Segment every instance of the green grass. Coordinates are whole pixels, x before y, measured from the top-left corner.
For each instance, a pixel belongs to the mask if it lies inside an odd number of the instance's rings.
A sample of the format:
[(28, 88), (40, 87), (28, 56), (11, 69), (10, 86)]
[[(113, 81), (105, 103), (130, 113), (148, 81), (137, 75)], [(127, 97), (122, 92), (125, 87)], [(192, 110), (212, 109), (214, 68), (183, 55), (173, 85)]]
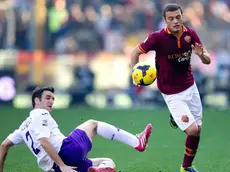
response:
[[(147, 123), (153, 123), (153, 132), (147, 151), (143, 153), (139, 153), (132, 148), (118, 142), (106, 140), (97, 136), (93, 143), (93, 148), (88, 157), (110, 157), (117, 163), (117, 171), (126, 172), (178, 172), (183, 158), (185, 134), (179, 130), (171, 129), (168, 123), (168, 113), (167, 109), (147, 110), (99, 110), (84, 108), (73, 108), (66, 110), (54, 110), (53, 115), (59, 125), (62, 132), (67, 135), (77, 126), (84, 121), (88, 119), (94, 119), (104, 121), (117, 126), (133, 133), (141, 132)], [(202, 172), (229, 172), (230, 156), (230, 148), (229, 130), (230, 112), (229, 110), (221, 111), (216, 111), (208, 109), (204, 109), (204, 123), (200, 146), (195, 162), (196, 167)], [(5, 166), (5, 172), (40, 172), (36, 164), (36, 159), (23, 144), (11, 149), (8, 155)], [(20, 125), (20, 124), (28, 115), (29, 110), (20, 110), (4, 107), (0, 107), (0, 141), (3, 141), (7, 135)]]

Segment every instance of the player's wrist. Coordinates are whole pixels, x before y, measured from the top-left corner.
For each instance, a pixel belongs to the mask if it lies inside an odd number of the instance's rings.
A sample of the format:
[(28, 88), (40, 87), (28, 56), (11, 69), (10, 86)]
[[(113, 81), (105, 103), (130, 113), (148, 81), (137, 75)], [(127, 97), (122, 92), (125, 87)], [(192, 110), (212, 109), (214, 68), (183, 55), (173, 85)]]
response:
[(198, 56), (202, 58), (204, 57), (204, 52), (203, 52)]
[(62, 169), (65, 168), (67, 165), (64, 164), (59, 166), (61, 170)]
[(60, 163), (59, 161), (59, 166), (66, 166), (66, 165), (62, 160)]

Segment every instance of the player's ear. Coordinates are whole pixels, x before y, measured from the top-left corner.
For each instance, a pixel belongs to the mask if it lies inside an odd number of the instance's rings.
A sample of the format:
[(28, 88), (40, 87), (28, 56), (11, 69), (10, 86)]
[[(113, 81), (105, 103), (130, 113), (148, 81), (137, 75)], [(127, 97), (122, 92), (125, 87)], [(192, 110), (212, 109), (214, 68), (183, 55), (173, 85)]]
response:
[(39, 105), (40, 103), (40, 99), (36, 97), (34, 100), (35, 101), (35, 105)]

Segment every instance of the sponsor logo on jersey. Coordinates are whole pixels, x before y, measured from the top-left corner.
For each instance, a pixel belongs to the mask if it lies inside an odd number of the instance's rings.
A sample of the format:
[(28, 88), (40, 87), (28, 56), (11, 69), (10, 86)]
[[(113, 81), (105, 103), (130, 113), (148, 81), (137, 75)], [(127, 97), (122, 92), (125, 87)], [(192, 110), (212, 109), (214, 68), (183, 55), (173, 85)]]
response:
[(169, 60), (174, 59), (178, 59), (178, 62), (181, 62), (190, 60), (190, 58), (192, 53), (190, 50), (186, 52), (172, 54), (168, 55), (168, 59), (171, 59)]
[(48, 126), (48, 121), (47, 120), (43, 120), (42, 122), (42, 126)]

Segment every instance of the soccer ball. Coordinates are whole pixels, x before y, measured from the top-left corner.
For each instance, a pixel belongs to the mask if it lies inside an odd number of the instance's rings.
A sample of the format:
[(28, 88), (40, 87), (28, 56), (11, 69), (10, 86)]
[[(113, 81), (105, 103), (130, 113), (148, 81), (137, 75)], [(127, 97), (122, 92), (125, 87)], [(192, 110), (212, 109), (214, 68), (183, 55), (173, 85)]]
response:
[(137, 85), (143, 86), (147, 86), (151, 84), (155, 81), (157, 73), (156, 68), (152, 65), (146, 62), (141, 62), (137, 63), (133, 68), (132, 73), (132, 79), (134, 84)]

